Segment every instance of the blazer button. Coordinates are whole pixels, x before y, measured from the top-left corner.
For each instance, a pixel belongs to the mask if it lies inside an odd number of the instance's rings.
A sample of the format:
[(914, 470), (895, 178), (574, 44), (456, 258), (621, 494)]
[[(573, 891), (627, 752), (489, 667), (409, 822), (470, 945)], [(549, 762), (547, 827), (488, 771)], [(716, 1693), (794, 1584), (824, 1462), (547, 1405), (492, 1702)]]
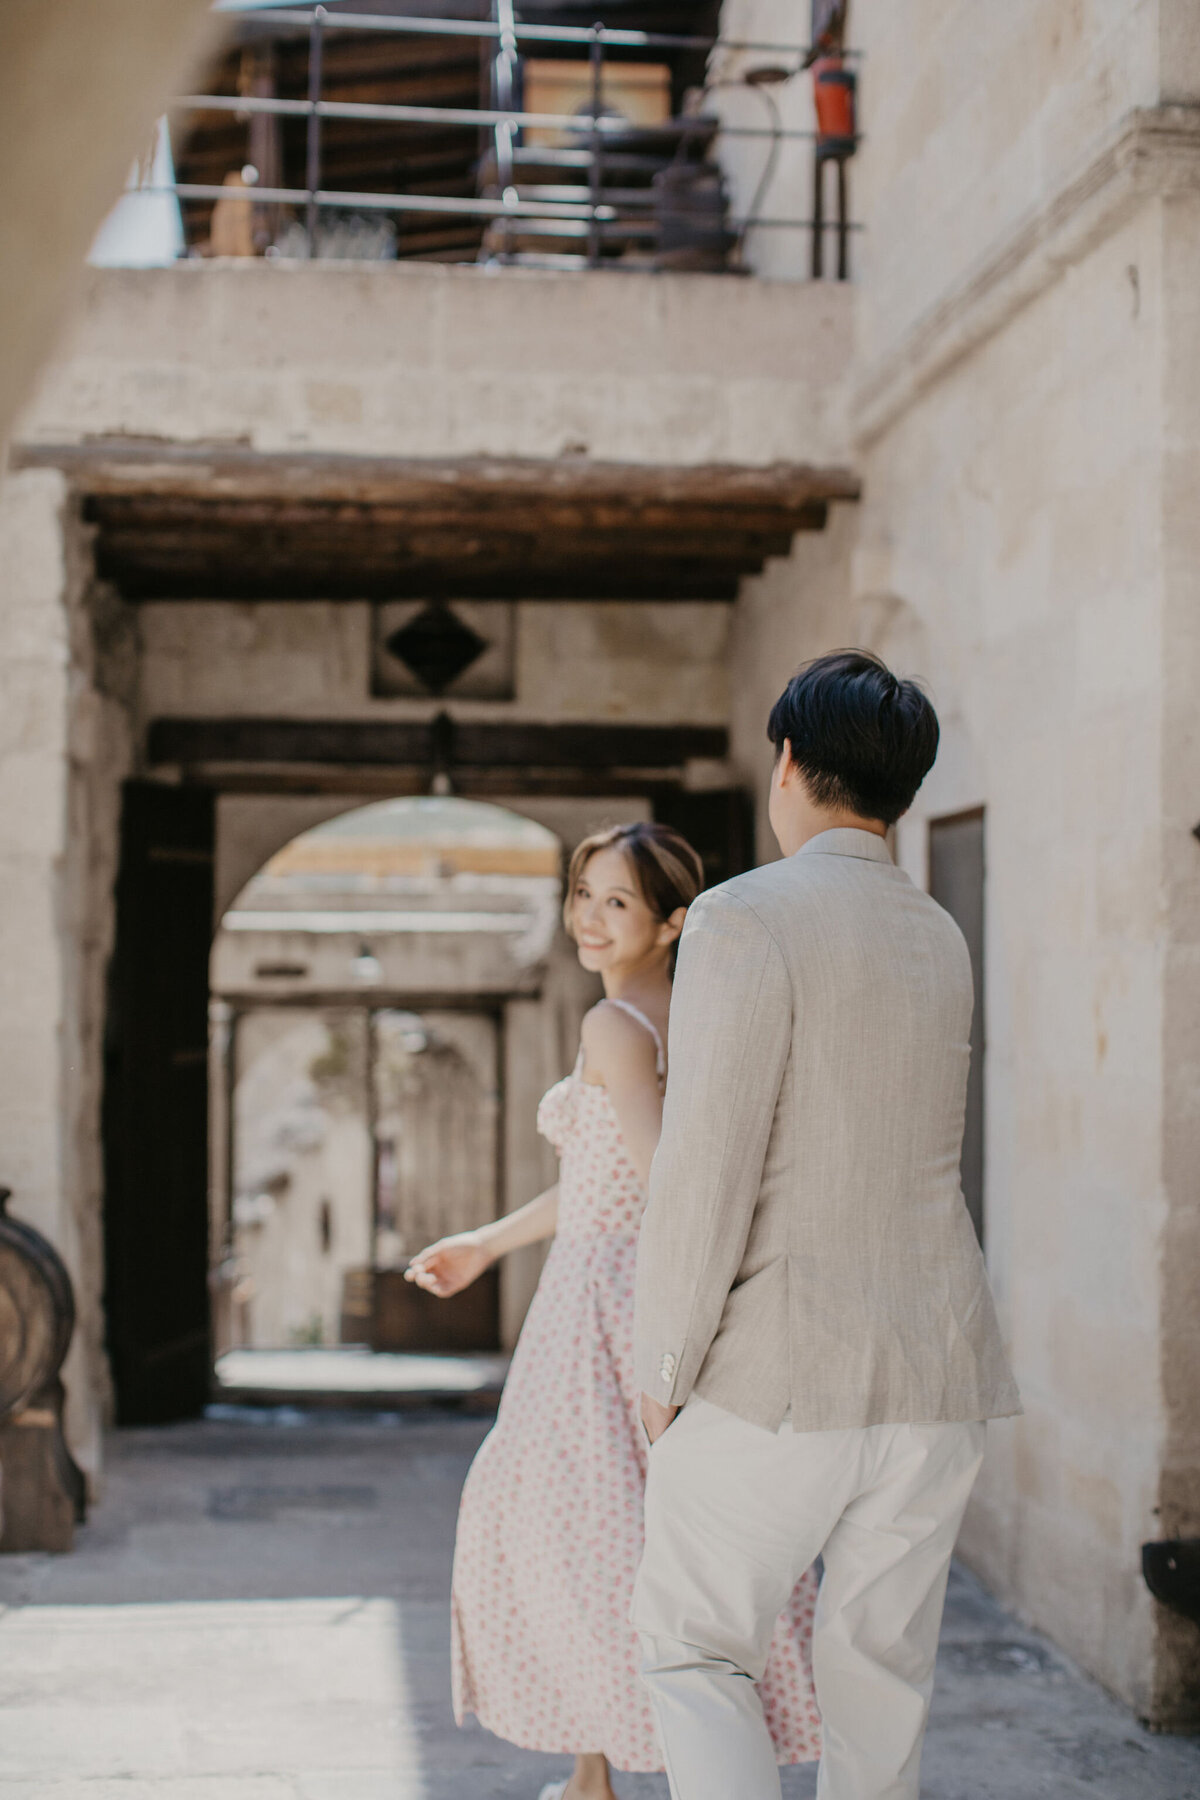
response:
[(669, 1352), (663, 1355), (660, 1365), (660, 1376), (664, 1382), (671, 1382), (676, 1372), (677, 1364), (676, 1357)]

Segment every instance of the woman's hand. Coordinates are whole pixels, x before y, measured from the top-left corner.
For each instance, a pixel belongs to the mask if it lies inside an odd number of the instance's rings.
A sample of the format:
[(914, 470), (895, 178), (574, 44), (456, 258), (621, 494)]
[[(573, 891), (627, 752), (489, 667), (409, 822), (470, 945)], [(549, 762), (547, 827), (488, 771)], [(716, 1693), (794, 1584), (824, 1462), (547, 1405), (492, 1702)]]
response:
[(466, 1288), (490, 1266), (492, 1259), (476, 1231), (468, 1231), (439, 1240), (411, 1259), (404, 1278), (441, 1298), (450, 1297)]

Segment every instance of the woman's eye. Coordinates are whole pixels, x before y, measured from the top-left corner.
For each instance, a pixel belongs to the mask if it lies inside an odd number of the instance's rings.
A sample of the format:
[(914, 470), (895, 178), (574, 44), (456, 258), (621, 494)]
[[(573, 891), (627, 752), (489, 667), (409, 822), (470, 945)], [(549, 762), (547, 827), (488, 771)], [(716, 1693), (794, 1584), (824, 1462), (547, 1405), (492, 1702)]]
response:
[(624, 902), (618, 898), (615, 897), (611, 898), (609, 904), (623, 910), (624, 908)]

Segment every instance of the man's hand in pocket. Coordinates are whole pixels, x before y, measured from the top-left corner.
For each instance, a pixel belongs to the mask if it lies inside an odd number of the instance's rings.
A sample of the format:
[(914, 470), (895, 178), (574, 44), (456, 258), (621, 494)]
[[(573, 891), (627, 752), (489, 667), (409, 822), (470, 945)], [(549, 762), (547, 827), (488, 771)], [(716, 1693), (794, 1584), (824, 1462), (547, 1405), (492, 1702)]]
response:
[(651, 1445), (667, 1430), (680, 1409), (674, 1406), (665, 1405), (643, 1392), (641, 1399), (641, 1413), (642, 1421)]

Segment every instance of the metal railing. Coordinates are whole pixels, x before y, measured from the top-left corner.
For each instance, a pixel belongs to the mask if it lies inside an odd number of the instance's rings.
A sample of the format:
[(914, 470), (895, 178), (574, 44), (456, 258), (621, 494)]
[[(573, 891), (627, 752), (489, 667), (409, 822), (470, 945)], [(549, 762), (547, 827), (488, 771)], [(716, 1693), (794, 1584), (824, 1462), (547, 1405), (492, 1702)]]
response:
[[(255, 185), (236, 197), (241, 204), (293, 206), (303, 216), (309, 257), (317, 254), (319, 216), (324, 209), (388, 215), (423, 214), (501, 222), (505, 247), (516, 225), (537, 226), (537, 237), (573, 237), (585, 242), (588, 265), (601, 265), (607, 232), (618, 228), (623, 240), (653, 242), (658, 232), (654, 192), (624, 193), (620, 205), (604, 198), (606, 153), (632, 128), (626, 119), (605, 114), (603, 100), (608, 49), (762, 54), (785, 59), (794, 66), (765, 71), (771, 79), (785, 80), (805, 69), (816, 55), (807, 46), (745, 39), (701, 37), (594, 25), (589, 27), (517, 23), (512, 0), (495, 0), (493, 21), (329, 12), (325, 7), (238, 9), (237, 21), (305, 29), (308, 35), (308, 97), (276, 98), (246, 94), (186, 94), (173, 100), (170, 110), (306, 119), (305, 187)], [(323, 186), (323, 123), (332, 120), (457, 128), (491, 133), (499, 198), (330, 189)], [(492, 106), (447, 106), (324, 99), (326, 36), (331, 32), (470, 39), (495, 43)], [(712, 113), (674, 117), (650, 129), (682, 150), (719, 139), (763, 141), (771, 148), (749, 212), (723, 220), (738, 262), (747, 232), (759, 229), (839, 233), (839, 273), (846, 274), (846, 234), (862, 228), (846, 218), (824, 221), (817, 204), (812, 217), (776, 216), (759, 211), (783, 143), (810, 142), (819, 160), (822, 144), (817, 131), (785, 127), (760, 78), (724, 77), (706, 83), (703, 93), (742, 85), (765, 101), (771, 123), (759, 126), (730, 123)], [(525, 110), (516, 103), (520, 49), (523, 44), (576, 45), (587, 51), (591, 74), (589, 111), (569, 114)], [(513, 155), (524, 130), (553, 131), (580, 139), (588, 178), (578, 199), (521, 198)], [(231, 201), (229, 185), (177, 181), (150, 191), (172, 192), (182, 201)], [(814, 249), (813, 267), (820, 269), (820, 254)]]

